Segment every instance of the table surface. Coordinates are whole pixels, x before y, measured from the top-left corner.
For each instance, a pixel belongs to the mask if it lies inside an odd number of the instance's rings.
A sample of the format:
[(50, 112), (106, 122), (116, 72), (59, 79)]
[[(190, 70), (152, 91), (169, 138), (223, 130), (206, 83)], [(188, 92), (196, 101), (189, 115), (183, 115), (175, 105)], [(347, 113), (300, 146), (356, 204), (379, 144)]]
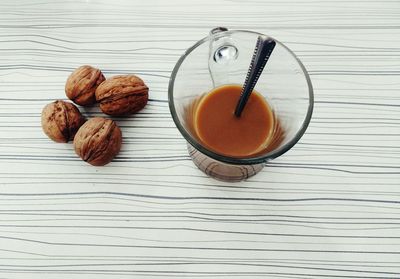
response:
[[(400, 278), (400, 2), (396, 0), (374, 1), (275, 0), (267, 1), (186, 1), (182, 0), (112, 1), (73, 0), (53, 1), (1, 1), (0, 9), (0, 278)], [(284, 43), (296, 53), (310, 73), (315, 92), (315, 108), (311, 124), (300, 142), (283, 156), (270, 162), (260, 174), (242, 183), (228, 184), (208, 178), (194, 166), (187, 153), (185, 142), (170, 117), (167, 101), (167, 88), (171, 71), (182, 52), (217, 26), (224, 26), (234, 29), (250, 29), (271, 35)], [(56, 99), (65, 99), (64, 84), (71, 71), (84, 63), (100, 67), (108, 78), (116, 74), (138, 73), (150, 86), (150, 101), (146, 108), (134, 116), (117, 120), (123, 132), (123, 149), (113, 162), (104, 167), (93, 167), (78, 159), (71, 144), (58, 144), (49, 140), (41, 131), (40, 116), (43, 106)], [(102, 115), (97, 107), (82, 110), (87, 117)]]

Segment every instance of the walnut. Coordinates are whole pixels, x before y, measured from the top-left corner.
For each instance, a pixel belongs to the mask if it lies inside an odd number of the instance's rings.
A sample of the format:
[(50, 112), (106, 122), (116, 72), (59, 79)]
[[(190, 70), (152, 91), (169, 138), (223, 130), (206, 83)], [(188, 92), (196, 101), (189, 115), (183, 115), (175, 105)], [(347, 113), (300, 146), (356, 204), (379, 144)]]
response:
[(100, 70), (90, 66), (85, 65), (76, 69), (68, 78), (66, 82), (65, 89), (66, 94), (68, 98), (77, 104), (84, 106), (91, 105), (96, 102), (95, 95), (96, 88), (106, 79)]
[(127, 115), (138, 112), (140, 110), (147, 104), (148, 98), (148, 88), (145, 84), (142, 79), (134, 75), (119, 75), (106, 80), (97, 87), (95, 95), (96, 95), (96, 99), (100, 104), (100, 108), (105, 114), (119, 116)]
[(110, 162), (119, 151), (120, 151), (122, 139), (122, 135), (120, 129), (113, 120), (99, 117), (94, 117), (96, 118), (89, 119), (78, 131), (74, 139), (74, 146), (76, 154), (85, 161), (94, 166), (103, 166)]
[(71, 103), (59, 100), (56, 101), (45, 106), (42, 111), (41, 122), (42, 128), (44, 132), (48, 137), (54, 141), (59, 142), (67, 142), (73, 139), (76, 133), (85, 120), (76, 106)]

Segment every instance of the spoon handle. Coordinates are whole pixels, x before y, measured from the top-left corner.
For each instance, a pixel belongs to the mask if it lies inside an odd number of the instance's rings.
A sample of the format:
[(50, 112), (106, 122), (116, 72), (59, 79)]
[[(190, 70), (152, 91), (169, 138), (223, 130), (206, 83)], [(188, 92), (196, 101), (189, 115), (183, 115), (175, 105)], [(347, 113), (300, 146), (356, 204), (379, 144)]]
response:
[(247, 74), (240, 97), (235, 110), (235, 116), (240, 117), (243, 110), (265, 66), (276, 44), (274, 40), (264, 35), (260, 35), (257, 40), (256, 46), (254, 52)]

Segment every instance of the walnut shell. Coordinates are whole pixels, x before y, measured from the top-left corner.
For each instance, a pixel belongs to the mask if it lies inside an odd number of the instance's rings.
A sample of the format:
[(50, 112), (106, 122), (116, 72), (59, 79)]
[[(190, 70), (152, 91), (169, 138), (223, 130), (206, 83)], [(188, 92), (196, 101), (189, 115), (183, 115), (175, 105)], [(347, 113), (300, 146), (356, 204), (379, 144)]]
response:
[(56, 101), (45, 106), (42, 111), (41, 122), (42, 128), (44, 132), (48, 137), (54, 141), (59, 142), (67, 142), (73, 139), (76, 133), (85, 120), (76, 106), (71, 103), (59, 100)]
[(148, 88), (145, 84), (142, 79), (134, 75), (119, 75), (106, 80), (98, 86), (95, 93), (97, 102), (100, 102), (100, 108), (105, 114), (119, 116), (127, 115), (138, 112), (140, 110), (148, 103)]
[(76, 69), (68, 78), (66, 82), (65, 89), (66, 94), (68, 98), (77, 104), (84, 106), (91, 105), (96, 102), (95, 95), (96, 88), (106, 79), (100, 70), (88, 65), (84, 65)]
[(74, 146), (76, 154), (82, 159), (92, 165), (97, 166), (103, 166), (110, 162), (120, 150), (122, 141), (122, 134), (120, 129), (113, 120), (99, 117), (95, 117), (88, 120), (78, 131), (74, 139)]

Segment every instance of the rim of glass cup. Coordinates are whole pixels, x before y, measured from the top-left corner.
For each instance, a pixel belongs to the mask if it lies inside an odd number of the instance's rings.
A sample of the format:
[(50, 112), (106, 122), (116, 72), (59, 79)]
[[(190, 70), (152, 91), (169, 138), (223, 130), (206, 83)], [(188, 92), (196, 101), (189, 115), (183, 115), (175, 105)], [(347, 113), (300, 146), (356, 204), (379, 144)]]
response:
[(245, 30), (229, 30), (210, 35), (205, 37), (186, 50), (184, 54), (178, 60), (173, 70), (169, 81), (168, 96), (169, 109), (176, 126), (185, 139), (187, 141), (195, 148), (202, 153), (214, 159), (225, 163), (239, 165), (246, 165), (264, 163), (271, 159), (277, 158), (289, 150), (298, 142), (305, 132), (311, 120), (314, 104), (314, 97), (312, 84), (308, 73), (304, 66), (297, 56), (289, 48), (279, 41), (271, 37), (278, 44), (285, 48), (290, 53), (300, 66), (306, 79), (309, 93), (309, 102), (307, 114), (300, 128), (292, 139), (284, 145), (261, 156), (240, 158), (224, 156), (206, 148), (187, 132), (180, 122), (176, 112), (173, 100), (173, 92), (175, 79), (181, 65), (187, 56), (195, 49), (202, 44), (216, 37), (221, 36), (222, 33), (226, 34), (241, 33), (243, 32), (258, 35), (264, 35), (257, 32)]

